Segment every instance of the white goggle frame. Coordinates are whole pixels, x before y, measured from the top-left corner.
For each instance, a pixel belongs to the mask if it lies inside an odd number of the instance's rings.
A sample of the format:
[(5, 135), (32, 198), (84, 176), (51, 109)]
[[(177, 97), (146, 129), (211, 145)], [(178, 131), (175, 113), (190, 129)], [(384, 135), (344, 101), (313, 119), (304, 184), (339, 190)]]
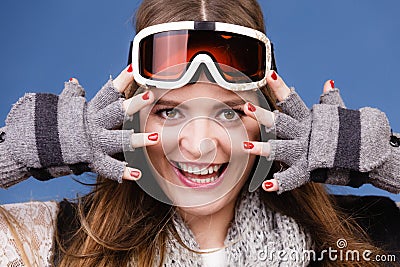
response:
[[(238, 25), (219, 22), (209, 22), (182, 21), (178, 22), (172, 22), (154, 25), (143, 29), (135, 36), (132, 45), (132, 53), (131, 53), (133, 73), (135, 81), (142, 86), (150, 86), (162, 89), (176, 89), (187, 85), (191, 80), (202, 63), (206, 66), (217, 84), (226, 89), (234, 91), (241, 91), (257, 89), (266, 85), (266, 76), (269, 70), (271, 70), (272, 60), (271, 43), (264, 33), (254, 29)], [(260, 81), (244, 83), (231, 83), (226, 81), (222, 76), (211, 57), (206, 54), (199, 54), (194, 58), (183, 76), (178, 81), (165, 81), (149, 79), (142, 76), (139, 72), (139, 46), (141, 41), (148, 36), (157, 33), (178, 30), (211, 30), (238, 34), (254, 38), (263, 42), (266, 47), (266, 63), (265, 76)], [(202, 23), (206, 23), (208, 25), (213, 24), (212, 29), (202, 29), (197, 26)]]

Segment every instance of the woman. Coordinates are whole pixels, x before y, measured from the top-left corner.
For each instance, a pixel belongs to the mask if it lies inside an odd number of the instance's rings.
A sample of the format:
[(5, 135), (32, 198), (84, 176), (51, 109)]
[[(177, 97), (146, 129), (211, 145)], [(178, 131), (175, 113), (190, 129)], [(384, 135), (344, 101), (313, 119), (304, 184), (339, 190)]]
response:
[[(292, 120), (279, 113), (271, 113), (261, 107), (253, 92), (232, 92), (211, 79), (206, 67), (196, 80), (176, 89), (165, 91), (151, 89), (124, 101), (117, 92), (124, 92), (128, 98), (134, 94), (137, 87), (126, 90), (133, 80), (132, 71), (138, 71), (129, 65), (114, 81), (110, 81), (88, 105), (85, 113), (82, 89), (75, 79), (66, 83), (66, 88), (59, 98), (48, 96), (29, 96), (20, 101), (9, 117), (3, 140), (12, 156), (7, 155), (2, 148), (3, 166), (3, 184), (8, 186), (31, 174), (42, 180), (68, 172), (78, 173), (91, 169), (101, 174), (93, 192), (79, 200), (78, 206), (63, 202), (59, 207), (54, 204), (37, 204), (38, 216), (29, 216), (38, 225), (36, 218), (46, 218), (47, 233), (38, 234), (44, 241), (38, 252), (24, 249), (24, 235), (18, 234), (26, 225), (11, 220), (22, 213), (13, 208), (8, 209), (18, 215), (10, 216), (3, 210), (3, 220), (11, 230), (17, 228), (13, 236), (20, 255), (12, 260), (27, 263), (36, 257), (38, 265), (54, 256), (53, 261), (59, 266), (112, 266), (131, 265), (148, 266), (164, 264), (168, 266), (206, 264), (213, 256), (222, 261), (221, 265), (246, 266), (277, 265), (287, 260), (289, 266), (306, 266), (310, 262), (306, 259), (278, 258), (264, 259), (259, 252), (268, 250), (300, 253), (308, 249), (322, 250), (342, 238), (347, 240), (349, 249), (381, 251), (372, 245), (365, 235), (349, 217), (345, 220), (321, 185), (309, 183), (310, 171), (304, 150), (313, 142), (305, 139), (310, 128), (309, 116), (316, 116), (342, 104), (334, 86), (328, 82), (325, 86), (321, 113), (311, 113), (303, 106), (295, 93), (288, 88), (274, 71), (265, 72), (265, 78), (270, 88), (260, 87), (271, 106), (277, 102)], [(243, 26), (265, 32), (262, 15), (255, 1), (237, 1), (233, 3), (179, 2), (144, 1), (136, 14), (137, 32), (150, 26), (173, 21), (218, 21)], [(397, 170), (388, 171), (393, 154), (371, 159), (362, 144), (358, 149), (367, 163), (378, 162), (368, 170), (366, 165), (344, 167), (339, 158), (329, 165), (313, 161), (315, 171), (324, 168), (337, 173), (335, 183), (345, 183), (362, 178), (359, 171), (371, 172), (376, 185), (392, 190), (398, 190)], [(37, 147), (37, 153), (30, 153), (23, 149), (26, 143), (11, 138), (25, 128), (17, 127), (19, 114), (39, 115), (41, 106), (49, 108), (57, 107), (53, 114), (67, 110), (75, 114), (70, 118), (88, 117), (88, 122), (82, 126), (73, 124), (74, 120), (60, 116), (56, 117), (59, 139), (49, 136), (49, 123), (36, 123), (25, 133), (36, 132), (30, 147)], [(148, 194), (146, 185), (139, 183), (151, 178), (141, 174), (141, 165), (135, 170), (109, 156), (129, 147), (147, 146), (146, 154), (153, 167), (163, 192), (172, 203), (165, 203)], [(286, 172), (279, 172), (280, 164), (273, 165), (268, 180), (262, 185), (265, 191), (279, 191), (280, 195), (258, 191), (252, 194), (247, 191), (257, 159), (254, 155), (260, 155), (284, 161), (289, 167)], [(141, 134), (111, 129), (122, 124), (123, 113), (131, 115), (140, 110)], [(293, 140), (292, 146), (278, 142), (263, 143), (257, 120), (269, 129), (275, 126), (278, 137)], [(53, 248), (51, 242), (51, 219), (57, 215), (58, 219)], [(217, 133), (217, 128), (225, 123), (239, 122), (240, 126), (235, 131), (226, 125)], [(213, 168), (207, 175), (208, 182), (200, 179), (205, 165)], [(174, 131), (175, 121), (186, 117), (180, 132)], [(325, 259), (319, 263), (325, 266), (337, 266), (338, 262)], [(244, 141), (242, 151), (236, 150), (235, 140)], [(347, 266), (360, 265), (353, 260), (338, 263)], [(203, 126), (214, 122), (212, 131), (205, 132)], [(59, 146), (58, 154), (48, 154), (49, 149)], [(390, 153), (393, 148), (383, 145), (382, 153)], [(284, 150), (295, 147), (294, 153), (285, 156)], [(319, 179), (326, 174), (319, 171), (312, 174)], [(90, 138), (79, 132), (74, 129), (86, 129)], [(27, 113), (14, 112), (21, 105)], [(393, 175), (387, 179), (382, 179), (382, 172)], [(198, 111), (196, 101), (200, 99), (203, 107)], [(374, 262), (362, 262), (362, 266), (374, 266)], [(233, 168), (239, 164), (244, 164), (240, 171)], [(215, 104), (223, 102), (223, 106), (215, 110)], [(202, 184), (212, 184), (212, 188), (203, 188)], [(26, 105), (38, 101), (44, 105)], [(86, 137), (93, 142), (88, 148)], [(122, 178), (133, 181), (118, 183)], [(297, 125), (294, 129), (281, 125)], [(219, 193), (219, 180), (223, 187)], [(228, 166), (231, 160), (238, 163)], [(186, 191), (192, 194), (181, 197)], [(23, 206), (19, 211), (30, 210)], [(231, 176), (222, 175), (232, 171)], [(172, 136), (174, 140), (164, 139)], [(231, 155), (240, 155), (238, 159)]]

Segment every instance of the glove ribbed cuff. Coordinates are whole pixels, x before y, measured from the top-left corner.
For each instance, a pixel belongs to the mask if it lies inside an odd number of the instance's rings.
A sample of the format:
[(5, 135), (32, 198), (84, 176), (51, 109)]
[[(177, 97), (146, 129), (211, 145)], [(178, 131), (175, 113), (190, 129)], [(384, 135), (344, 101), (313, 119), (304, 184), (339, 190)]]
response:
[[(10, 154), (8, 149), (3, 139), (0, 142), (0, 187), (5, 188), (9, 187), (19, 182), (28, 178), (29, 176), (27, 169), (23, 164), (16, 162)], [(0, 128), (0, 133), (6, 132), (5, 128)], [(7, 138), (7, 135), (4, 135), (4, 139)]]
[(391, 147), (391, 153), (386, 162), (385, 162), (380, 166), (369, 173), (370, 178), (369, 182), (375, 186), (385, 190), (396, 194), (400, 193), (400, 147)]

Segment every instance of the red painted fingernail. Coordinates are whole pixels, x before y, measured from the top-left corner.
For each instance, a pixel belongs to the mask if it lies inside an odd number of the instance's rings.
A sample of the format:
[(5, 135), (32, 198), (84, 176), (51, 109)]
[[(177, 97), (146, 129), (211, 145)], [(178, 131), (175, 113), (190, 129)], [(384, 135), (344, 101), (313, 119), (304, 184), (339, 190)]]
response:
[(131, 73), (133, 71), (132, 64), (130, 64), (128, 69), (127, 72)]
[(157, 141), (158, 139), (158, 133), (154, 133), (150, 135), (149, 134), (148, 139), (151, 141)]
[(274, 70), (272, 74), (271, 73), (271, 77), (273, 80), (277, 80), (277, 78), (278, 78), (276, 73)]
[(146, 92), (142, 97), (143, 100), (148, 100), (149, 98), (149, 92)]
[(263, 183), (265, 184), (263, 185), (265, 189), (269, 189), (273, 187), (275, 185), (271, 182), (267, 182), (269, 181)]
[(332, 89), (335, 88), (335, 82), (332, 80), (330, 80), (330, 84)]
[(244, 148), (247, 149), (253, 149), (254, 148), (254, 144), (250, 142), (243, 142)]
[(248, 110), (252, 112), (255, 112), (256, 111), (256, 107), (250, 103), (248, 103)]
[(139, 178), (140, 176), (140, 172), (138, 171), (132, 171), (131, 170), (130, 175), (135, 178)]

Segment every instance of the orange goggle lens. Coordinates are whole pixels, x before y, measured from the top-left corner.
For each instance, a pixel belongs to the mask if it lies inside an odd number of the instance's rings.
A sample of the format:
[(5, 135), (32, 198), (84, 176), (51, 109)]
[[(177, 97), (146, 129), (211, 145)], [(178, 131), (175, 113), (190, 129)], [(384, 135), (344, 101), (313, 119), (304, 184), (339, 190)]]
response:
[[(233, 83), (248, 82), (249, 77), (251, 81), (256, 82), (261, 80), (265, 77), (266, 61), (266, 47), (264, 43), (257, 39), (235, 33), (204, 30), (176, 30), (174, 31), (161, 32), (146, 37), (140, 42), (139, 49), (139, 71), (142, 76), (148, 79), (167, 81), (177, 81), (184, 75), (187, 68), (193, 58), (199, 54), (207, 54), (212, 58), (222, 77), (228, 82)], [(243, 75), (248, 76), (243, 81)]]

